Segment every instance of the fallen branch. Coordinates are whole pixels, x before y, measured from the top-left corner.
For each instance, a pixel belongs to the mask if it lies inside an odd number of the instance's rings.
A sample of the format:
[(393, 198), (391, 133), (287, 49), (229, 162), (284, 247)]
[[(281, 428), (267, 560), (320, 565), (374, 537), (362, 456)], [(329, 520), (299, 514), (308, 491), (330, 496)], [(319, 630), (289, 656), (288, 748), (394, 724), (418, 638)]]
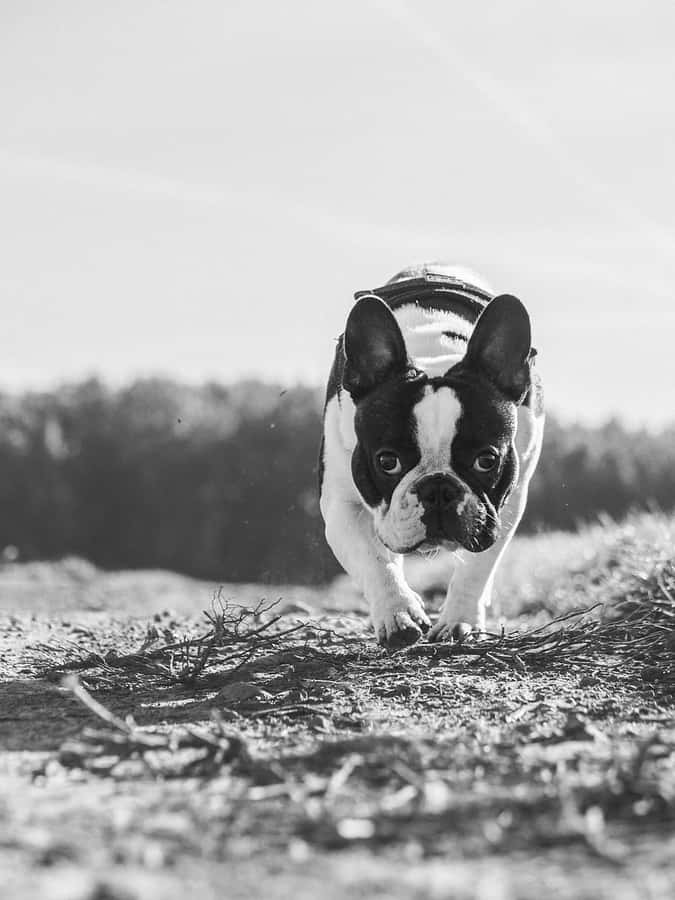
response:
[[(182, 777), (192, 774), (214, 775), (225, 765), (236, 761), (249, 771), (254, 765), (242, 736), (228, 732), (218, 714), (212, 716), (215, 728), (212, 733), (192, 728), (184, 728), (167, 734), (145, 731), (138, 727), (132, 718), (121, 719), (96, 700), (82, 685), (76, 676), (71, 675), (63, 679), (62, 685), (107, 728), (84, 728), (79, 738), (68, 740), (60, 747), (58, 760), (65, 768), (80, 768), (101, 774), (114, 775), (121, 762), (136, 760), (147, 770), (156, 775)], [(197, 754), (180, 755), (184, 751), (197, 751)]]

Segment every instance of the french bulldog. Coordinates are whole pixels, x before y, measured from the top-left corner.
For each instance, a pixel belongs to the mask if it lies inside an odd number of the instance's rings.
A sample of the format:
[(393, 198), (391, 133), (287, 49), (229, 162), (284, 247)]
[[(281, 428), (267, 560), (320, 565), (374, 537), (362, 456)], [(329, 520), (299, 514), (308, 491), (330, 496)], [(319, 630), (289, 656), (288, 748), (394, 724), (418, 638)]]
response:
[[(532, 368), (534, 356), (529, 315), (521, 301), (508, 293), (496, 296), (476, 279), (443, 264), (427, 264), (399, 271), (383, 288), (359, 292), (338, 342), (327, 388), (319, 468), (321, 509), (328, 542), (339, 562), (364, 593), (379, 644), (395, 649), (414, 643), (426, 632), (432, 641), (460, 639), (471, 629), (484, 632), (497, 567), (525, 509), (529, 484), (540, 454), (544, 422), (542, 385)], [(403, 569), (403, 555), (438, 548), (449, 550), (459, 556), (438, 620), (432, 628), (420, 596), (409, 587)]]

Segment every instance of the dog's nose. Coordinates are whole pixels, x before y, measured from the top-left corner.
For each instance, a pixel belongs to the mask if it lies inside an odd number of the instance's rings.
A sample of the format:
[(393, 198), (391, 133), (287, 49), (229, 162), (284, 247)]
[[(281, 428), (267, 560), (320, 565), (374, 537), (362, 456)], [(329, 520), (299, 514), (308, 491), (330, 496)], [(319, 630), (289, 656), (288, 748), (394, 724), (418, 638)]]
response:
[(448, 476), (441, 474), (427, 475), (416, 484), (415, 491), (420, 501), (426, 510), (432, 510), (444, 511), (457, 501), (461, 492), (461, 487), (455, 480)]

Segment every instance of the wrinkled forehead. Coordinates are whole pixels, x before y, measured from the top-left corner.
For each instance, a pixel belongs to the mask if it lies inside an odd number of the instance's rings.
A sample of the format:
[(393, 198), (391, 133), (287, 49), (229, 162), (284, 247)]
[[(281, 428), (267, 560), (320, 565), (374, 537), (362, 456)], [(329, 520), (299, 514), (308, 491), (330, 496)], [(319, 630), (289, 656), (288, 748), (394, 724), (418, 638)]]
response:
[(451, 385), (427, 385), (423, 395), (412, 411), (416, 437), (423, 459), (430, 464), (441, 466), (451, 458), (453, 448), (474, 449), (490, 445), (505, 448), (514, 437), (516, 421), (513, 405), (503, 401), (496, 392), (470, 384)]
[(418, 451), (429, 462), (447, 465), (455, 439), (461, 444), (501, 444), (511, 440), (515, 427), (515, 417), (510, 405), (501, 401), (497, 395), (481, 386), (423, 381), (390, 384), (374, 392), (357, 405), (355, 425), (360, 442), (372, 449), (387, 446), (412, 452)]

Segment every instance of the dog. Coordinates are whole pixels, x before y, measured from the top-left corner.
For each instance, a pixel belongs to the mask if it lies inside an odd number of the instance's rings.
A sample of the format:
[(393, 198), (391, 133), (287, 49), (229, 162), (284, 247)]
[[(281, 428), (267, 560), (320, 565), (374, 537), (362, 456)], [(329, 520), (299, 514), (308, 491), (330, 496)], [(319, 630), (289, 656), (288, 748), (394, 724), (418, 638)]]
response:
[[(470, 630), (483, 632), (497, 568), (524, 512), (529, 484), (540, 456), (544, 425), (543, 389), (534, 369), (530, 317), (521, 301), (508, 293), (497, 296), (477, 279), (443, 264), (425, 264), (400, 271), (383, 288), (358, 292), (337, 347), (327, 387), (319, 465), (320, 503), (327, 541), (338, 561), (365, 594), (378, 643), (394, 650), (411, 644), (428, 632), (430, 641), (462, 640)], [(459, 557), (438, 619), (433, 628), (418, 594), (405, 582), (403, 555), (438, 548), (450, 550)]]

